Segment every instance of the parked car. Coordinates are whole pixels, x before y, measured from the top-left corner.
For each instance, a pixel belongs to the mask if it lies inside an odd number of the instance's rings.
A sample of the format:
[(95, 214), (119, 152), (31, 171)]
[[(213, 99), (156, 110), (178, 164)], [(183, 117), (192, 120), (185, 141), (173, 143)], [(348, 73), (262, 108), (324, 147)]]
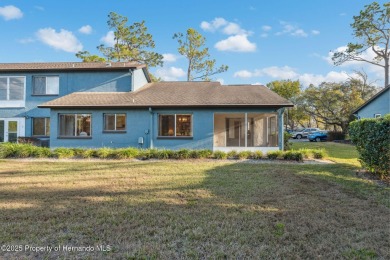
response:
[(308, 135), (308, 138), (310, 142), (317, 141), (315, 142), (326, 141), (327, 139), (327, 132), (325, 131), (317, 131), (315, 132), (314, 132)]
[(305, 128), (305, 129), (298, 131), (290, 133), (292, 134), (292, 138), (296, 139), (307, 138), (309, 134), (314, 133), (312, 132), (320, 131), (320, 129), (318, 128)]

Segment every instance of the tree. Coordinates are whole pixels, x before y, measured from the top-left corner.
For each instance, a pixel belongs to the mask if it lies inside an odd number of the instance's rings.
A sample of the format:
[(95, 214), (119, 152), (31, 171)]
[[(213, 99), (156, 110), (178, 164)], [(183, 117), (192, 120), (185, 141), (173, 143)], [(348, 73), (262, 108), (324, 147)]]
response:
[(198, 32), (194, 29), (190, 28), (186, 32), (186, 34), (178, 33), (174, 34), (173, 39), (177, 39), (179, 45), (178, 52), (182, 55), (188, 60), (187, 77), (187, 81), (192, 81), (197, 79), (206, 80), (206, 81), (210, 80), (210, 76), (227, 71), (229, 66), (223, 65), (222, 64), (219, 68), (215, 68), (216, 59), (209, 59), (210, 55), (207, 47), (204, 47), (206, 39)]
[(78, 51), (80, 52), (76, 53), (76, 57), (80, 58), (84, 62), (105, 62), (106, 60), (106, 59), (97, 55), (93, 55), (91, 54), (87, 51)]
[[(332, 59), (336, 66), (348, 61), (360, 61), (365, 62), (384, 68), (384, 74), (385, 86), (389, 85), (389, 62), (390, 54), (389, 50), (390, 36), (390, 3), (388, 2), (383, 4), (383, 9), (378, 3), (374, 2), (372, 4), (366, 5), (364, 10), (360, 11), (359, 15), (353, 17), (354, 21), (351, 25), (353, 31), (353, 35), (360, 41), (357, 43), (348, 43), (347, 47), (345, 51), (338, 51), (334, 53)], [(367, 58), (361, 55), (370, 48), (376, 56), (372, 59)]]
[(325, 82), (319, 85), (318, 87), (311, 85), (303, 92), (303, 101), (302, 105), (304, 110), (318, 122), (325, 124), (328, 127), (332, 126), (341, 128), (341, 130), (346, 134), (348, 123), (352, 120), (351, 116), (353, 110), (360, 105), (364, 103), (364, 101), (361, 97), (361, 87), (356, 82), (348, 81), (344, 83), (329, 83)]
[(284, 80), (280, 81), (273, 81), (267, 84), (267, 87), (281, 96), (292, 102), (295, 106), (293, 108), (289, 108), (287, 114), (286, 112), (284, 120), (286, 124), (291, 128), (289, 129), (295, 129), (299, 124), (303, 125), (303, 121), (307, 121), (308, 119), (307, 113), (303, 110), (302, 106), (299, 105), (300, 97), (302, 93), (301, 86), (299, 81)]
[[(97, 47), (100, 52), (105, 56), (108, 61), (117, 61), (136, 62), (148, 65), (149, 67), (162, 66), (163, 62), (163, 56), (150, 50), (151, 49), (155, 48), (155, 44), (152, 35), (147, 32), (147, 28), (145, 25), (145, 21), (135, 23), (129, 26), (127, 24), (128, 18), (111, 11), (108, 16), (108, 20), (107, 22), (109, 29), (113, 29), (114, 33), (114, 46), (106, 46), (103, 44)], [(80, 52), (75, 55), (84, 60), (93, 59), (89, 54), (89, 52)]]

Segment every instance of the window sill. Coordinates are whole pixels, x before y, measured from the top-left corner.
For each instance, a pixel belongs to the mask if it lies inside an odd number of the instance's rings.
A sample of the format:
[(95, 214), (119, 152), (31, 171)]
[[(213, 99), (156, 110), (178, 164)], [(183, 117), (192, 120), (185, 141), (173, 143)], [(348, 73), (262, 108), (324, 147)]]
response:
[(59, 96), (59, 94), (31, 94), (31, 96)]
[(92, 139), (92, 137), (88, 136), (87, 137), (73, 136), (66, 137), (62, 136), (56, 138), (59, 139)]
[(128, 132), (125, 130), (116, 130), (118, 131), (112, 130), (111, 131), (109, 130), (101, 132), (104, 134), (104, 133), (108, 133), (113, 134), (111, 133), (116, 134), (123, 134)]
[(173, 136), (158, 136), (157, 139), (172, 139), (179, 140), (181, 139), (185, 140), (189, 140), (193, 139), (193, 136), (175, 136), (177, 137)]
[(32, 135), (32, 137), (37, 138), (50, 138), (50, 136), (40, 135)]

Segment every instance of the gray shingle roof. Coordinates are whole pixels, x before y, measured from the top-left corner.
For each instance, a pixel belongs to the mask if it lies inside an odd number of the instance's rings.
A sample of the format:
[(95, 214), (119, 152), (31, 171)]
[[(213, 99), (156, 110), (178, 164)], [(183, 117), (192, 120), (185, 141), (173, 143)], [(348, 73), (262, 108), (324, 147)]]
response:
[(97, 62), (48, 62), (44, 63), (0, 63), (0, 72), (17, 71), (40, 71), (45, 70), (43, 71), (52, 70), (112, 70), (137, 68), (145, 68), (146, 65), (135, 62), (111, 62), (107, 63)]
[(239, 106), (262, 107), (292, 107), (293, 105), (290, 101), (286, 100), (264, 86), (258, 85), (222, 85), (218, 82), (159, 82), (148, 84), (135, 92), (76, 92), (68, 95), (45, 103), (38, 107), (62, 108), (113, 107), (213, 107), (235, 107)]

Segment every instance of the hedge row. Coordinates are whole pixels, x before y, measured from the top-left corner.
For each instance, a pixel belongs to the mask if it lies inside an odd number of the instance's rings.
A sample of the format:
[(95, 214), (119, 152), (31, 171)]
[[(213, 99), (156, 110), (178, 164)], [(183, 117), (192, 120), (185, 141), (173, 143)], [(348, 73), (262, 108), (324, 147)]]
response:
[(351, 122), (349, 126), (349, 133), (352, 143), (356, 145), (357, 150), (359, 153), (359, 160), (364, 168), (383, 177), (390, 175), (390, 114), (387, 114), (385, 117), (376, 119), (363, 119)]
[(317, 149), (305, 149), (285, 151), (275, 151), (269, 152), (265, 155), (260, 151), (253, 152), (247, 151), (238, 152), (234, 151), (227, 152), (206, 150), (192, 150), (184, 149), (176, 150), (154, 149), (120, 148), (116, 149), (110, 148), (91, 149), (71, 148), (57, 148), (53, 150), (43, 147), (39, 147), (28, 144), (5, 143), (0, 145), (0, 158), (86, 158), (119, 159), (130, 159), (134, 158), (143, 160), (148, 159), (200, 159), (204, 158), (221, 159), (279, 159), (301, 161), (305, 158), (315, 158), (320, 159), (325, 157), (325, 151)]

